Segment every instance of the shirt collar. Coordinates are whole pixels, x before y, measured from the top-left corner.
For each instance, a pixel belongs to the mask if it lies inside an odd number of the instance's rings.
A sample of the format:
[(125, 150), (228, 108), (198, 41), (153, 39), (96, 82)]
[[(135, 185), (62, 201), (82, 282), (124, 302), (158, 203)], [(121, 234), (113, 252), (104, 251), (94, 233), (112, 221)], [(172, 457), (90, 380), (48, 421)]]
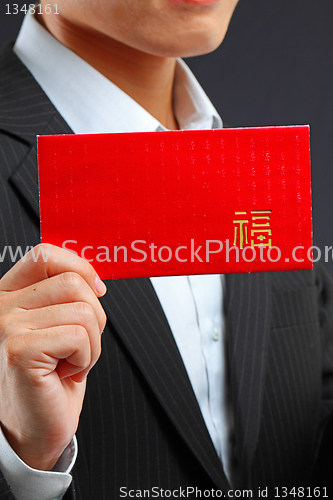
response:
[[(98, 133), (148, 131), (165, 129), (156, 119), (124, 92), (72, 51), (60, 43), (45, 29), (39, 24), (33, 15), (29, 13), (25, 18), (13, 50), (32, 74), (55, 107), (75, 133)], [(187, 65), (182, 60), (178, 59), (176, 69), (174, 89), (174, 102), (176, 118), (181, 129), (195, 129), (220, 128), (222, 124), (220, 117)]]

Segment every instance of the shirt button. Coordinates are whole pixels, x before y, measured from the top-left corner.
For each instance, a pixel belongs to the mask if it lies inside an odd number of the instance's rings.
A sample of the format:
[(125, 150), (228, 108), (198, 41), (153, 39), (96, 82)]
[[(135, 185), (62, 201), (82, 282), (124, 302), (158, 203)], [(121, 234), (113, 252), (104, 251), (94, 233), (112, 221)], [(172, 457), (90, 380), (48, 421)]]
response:
[(218, 341), (220, 337), (220, 328), (216, 325), (212, 327), (212, 336), (213, 340)]

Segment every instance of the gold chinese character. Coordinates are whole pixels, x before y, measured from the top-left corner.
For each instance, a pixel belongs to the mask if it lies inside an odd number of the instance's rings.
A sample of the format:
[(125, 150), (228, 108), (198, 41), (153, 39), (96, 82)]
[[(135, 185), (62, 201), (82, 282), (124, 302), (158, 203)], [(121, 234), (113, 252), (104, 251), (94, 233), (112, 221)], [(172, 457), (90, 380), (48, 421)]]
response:
[[(248, 242), (248, 229), (249, 219), (238, 219), (232, 221), (234, 222), (232, 223), (236, 224), (234, 228), (234, 245), (237, 245), (238, 235), (238, 228), (239, 230), (239, 245), (240, 249), (244, 249), (244, 241), (247, 246)], [(247, 212), (240, 211), (236, 211), (234, 215), (247, 215)]]
[(243, 218), (239, 217), (233, 220), (234, 225), (234, 243), (235, 247), (239, 242), (239, 248), (243, 249), (245, 245), (249, 245), (249, 231), (250, 229), (251, 243), (251, 247), (260, 246), (272, 247), (272, 231), (270, 225), (271, 210), (251, 210), (251, 221), (248, 217), (247, 211), (235, 211), (235, 216), (246, 216)]
[(271, 210), (266, 210), (262, 211), (258, 210), (254, 210), (250, 212), (252, 217), (251, 224), (251, 247), (260, 246), (265, 246), (272, 247), (272, 232), (270, 226), (270, 220)]

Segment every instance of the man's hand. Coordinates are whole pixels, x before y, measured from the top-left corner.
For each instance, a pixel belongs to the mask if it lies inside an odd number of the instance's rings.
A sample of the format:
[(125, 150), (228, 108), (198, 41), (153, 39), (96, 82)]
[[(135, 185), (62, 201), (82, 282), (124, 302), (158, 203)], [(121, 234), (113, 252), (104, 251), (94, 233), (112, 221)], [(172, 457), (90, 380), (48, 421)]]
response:
[[(84, 397), (86, 376), (99, 357), (101, 346), (101, 334), (105, 326), (106, 317), (97, 297), (105, 294), (105, 287), (90, 264), (62, 249), (49, 245), (40, 245), (27, 254), (25, 261), (18, 262), (0, 281), (0, 419), (3, 430), (12, 448), (25, 463), (36, 469), (50, 470), (71, 440), (76, 431)], [(36, 259), (37, 252), (44, 253), (44, 261), (41, 255)]]

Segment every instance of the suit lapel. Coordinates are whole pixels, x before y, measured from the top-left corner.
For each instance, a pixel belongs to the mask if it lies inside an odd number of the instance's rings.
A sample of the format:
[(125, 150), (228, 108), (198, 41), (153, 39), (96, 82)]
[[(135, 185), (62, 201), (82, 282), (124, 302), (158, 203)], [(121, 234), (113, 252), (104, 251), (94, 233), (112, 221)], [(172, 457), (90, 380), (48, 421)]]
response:
[(0, 64), (3, 69), (0, 75), (0, 91), (8, 92), (8, 82), (13, 82), (9, 93), (16, 98), (11, 98), (2, 103), (2, 112), (0, 116), (0, 129), (7, 135), (26, 145), (29, 149), (27, 155), (12, 174), (9, 181), (26, 201), (38, 217), (39, 215), (38, 192), (38, 173), (36, 159), (36, 135), (73, 133), (70, 128), (60, 115), (24, 65), (12, 51), (12, 44), (8, 44), (0, 51)]
[(31, 147), (35, 144), (36, 139), (36, 135), (44, 134), (47, 126), (55, 119), (57, 129), (52, 133), (69, 133), (70, 129), (31, 74), (14, 53), (12, 49), (12, 44), (7, 44), (0, 52), (0, 63), (2, 70), (0, 74), (0, 90), (5, 96), (8, 91), (8, 82), (11, 82), (10, 92), (8, 96), (8, 100), (1, 101), (0, 128), (4, 133), (26, 144)]
[(226, 300), (228, 360), (235, 423), (236, 445), (236, 456), (239, 462), (241, 474), (245, 477), (249, 470), (258, 439), (259, 430), (268, 344), (271, 303), (270, 294), (270, 275), (265, 273), (226, 275)]
[(161, 306), (149, 279), (133, 279), (107, 281), (108, 293), (102, 302), (107, 314), (121, 338), (136, 362), (162, 406), (174, 424), (180, 434), (216, 485), (225, 491), (229, 488), (221, 464), (209, 435), (182, 360)]
[[(16, 169), (10, 177), (10, 182), (16, 189), (31, 207), (38, 218), (39, 216), (38, 184), (37, 150), (37, 142), (35, 140), (33, 145), (21, 164)], [(42, 127), (37, 135), (47, 135), (72, 133), (71, 129), (63, 119), (58, 115), (54, 115), (49, 122)]]

